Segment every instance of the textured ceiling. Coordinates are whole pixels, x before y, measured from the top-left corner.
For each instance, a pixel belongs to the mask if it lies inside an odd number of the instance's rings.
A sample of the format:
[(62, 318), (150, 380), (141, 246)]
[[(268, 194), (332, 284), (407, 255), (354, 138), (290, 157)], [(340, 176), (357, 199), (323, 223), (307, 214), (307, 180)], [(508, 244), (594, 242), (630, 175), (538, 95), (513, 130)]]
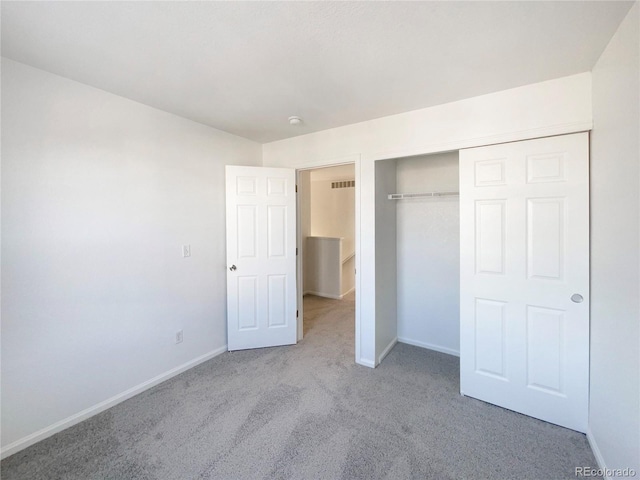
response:
[[(435, 105), (590, 70), (632, 4), (627, 2), (263, 2), (2, 2), (2, 55), (261, 143)], [(305, 123), (297, 128), (288, 124), (287, 117), (301, 115)]]

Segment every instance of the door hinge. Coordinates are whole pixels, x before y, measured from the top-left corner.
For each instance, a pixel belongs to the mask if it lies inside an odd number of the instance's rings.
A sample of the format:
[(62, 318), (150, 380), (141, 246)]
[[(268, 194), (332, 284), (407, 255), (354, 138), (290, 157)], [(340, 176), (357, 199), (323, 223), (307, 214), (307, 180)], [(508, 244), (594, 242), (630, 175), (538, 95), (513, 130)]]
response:
[(298, 249), (296, 246), (296, 255), (298, 255)]
[(298, 191), (298, 187), (299, 186), (295, 185), (295, 190), (296, 194)]
[(299, 310), (296, 310), (296, 318), (300, 317), (299, 316)]

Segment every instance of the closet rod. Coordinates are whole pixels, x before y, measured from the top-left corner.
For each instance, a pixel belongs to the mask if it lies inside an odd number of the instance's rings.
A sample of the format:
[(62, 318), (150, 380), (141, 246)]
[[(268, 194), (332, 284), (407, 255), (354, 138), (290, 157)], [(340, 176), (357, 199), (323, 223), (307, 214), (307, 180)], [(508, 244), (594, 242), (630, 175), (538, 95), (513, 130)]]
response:
[(459, 192), (428, 192), (426, 193), (394, 193), (388, 195), (388, 199), (393, 200), (405, 199), (410, 198), (438, 197), (445, 196), (459, 196)]

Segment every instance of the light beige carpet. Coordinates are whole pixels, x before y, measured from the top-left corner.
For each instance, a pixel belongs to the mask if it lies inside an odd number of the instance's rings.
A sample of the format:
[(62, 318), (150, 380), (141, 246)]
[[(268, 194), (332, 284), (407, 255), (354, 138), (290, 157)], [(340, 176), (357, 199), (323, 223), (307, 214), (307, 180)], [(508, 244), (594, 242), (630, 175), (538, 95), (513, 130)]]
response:
[(458, 395), (458, 358), (399, 343), (376, 370), (354, 364), (354, 296), (342, 301), (305, 297), (305, 339), (297, 345), (224, 354), (170, 380), (80, 424), (43, 441), (2, 461), (2, 480), (73, 479), (391, 479), (573, 479), (575, 466), (597, 466), (584, 435)]

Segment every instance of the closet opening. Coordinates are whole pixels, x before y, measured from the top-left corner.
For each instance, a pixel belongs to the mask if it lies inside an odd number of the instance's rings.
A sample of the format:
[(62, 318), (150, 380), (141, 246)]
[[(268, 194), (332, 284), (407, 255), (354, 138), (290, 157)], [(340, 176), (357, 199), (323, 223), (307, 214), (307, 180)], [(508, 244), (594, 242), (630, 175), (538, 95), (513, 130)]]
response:
[(355, 348), (355, 164), (334, 166), (297, 171), (298, 213), (298, 341), (311, 333), (331, 336), (345, 343), (344, 348)]
[(375, 161), (376, 197), (376, 351), (380, 353), (378, 363), (389, 353), (396, 341), (456, 356), (460, 356), (460, 252), (459, 151)]

